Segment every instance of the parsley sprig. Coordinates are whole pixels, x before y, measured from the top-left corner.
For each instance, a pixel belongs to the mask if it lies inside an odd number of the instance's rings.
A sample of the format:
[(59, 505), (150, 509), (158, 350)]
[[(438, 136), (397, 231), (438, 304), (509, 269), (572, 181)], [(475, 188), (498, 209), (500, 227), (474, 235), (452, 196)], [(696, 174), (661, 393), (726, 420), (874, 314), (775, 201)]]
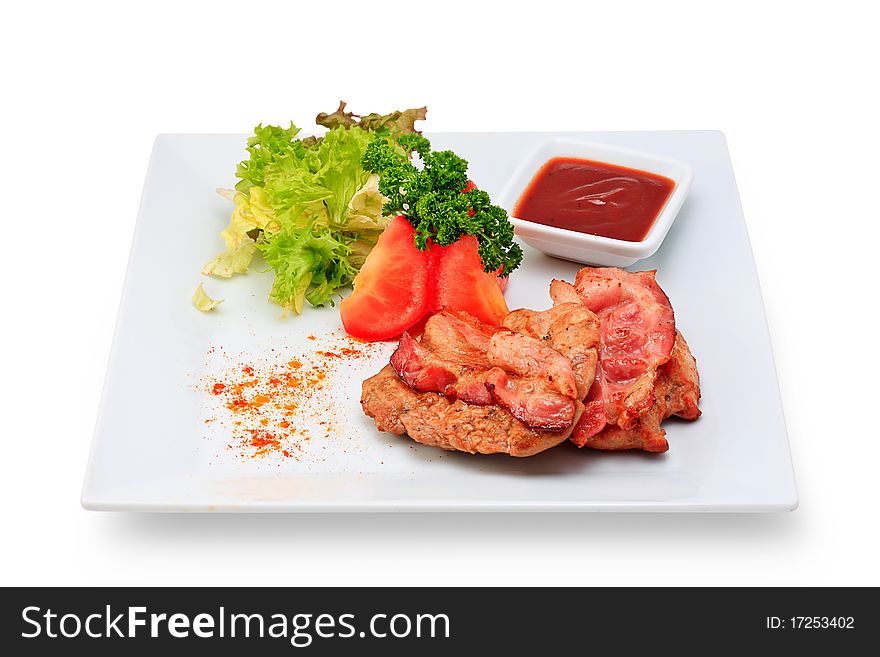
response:
[[(416, 133), (400, 136), (396, 143), (386, 138), (376, 139), (367, 146), (361, 165), (366, 170), (380, 175), (379, 190), (388, 199), (384, 206), (384, 213), (405, 215), (414, 228), (416, 246), (421, 250), (427, 249), (429, 240), (442, 246), (449, 245), (465, 235), (476, 235), (479, 244), (478, 251), (486, 272), (500, 271), (500, 276), (505, 276), (518, 267), (522, 259), (522, 250), (513, 240), (514, 230), (504, 209), (493, 204), (485, 191), (470, 187), (467, 172), (468, 162), (451, 151), (432, 151), (429, 140)], [(413, 152), (418, 154), (422, 167), (416, 167), (411, 158)]]

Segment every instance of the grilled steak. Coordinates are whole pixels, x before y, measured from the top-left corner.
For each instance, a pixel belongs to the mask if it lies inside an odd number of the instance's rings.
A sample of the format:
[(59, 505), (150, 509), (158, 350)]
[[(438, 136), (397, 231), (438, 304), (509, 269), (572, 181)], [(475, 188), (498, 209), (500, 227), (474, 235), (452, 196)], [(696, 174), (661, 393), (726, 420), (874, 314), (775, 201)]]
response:
[(631, 273), (617, 268), (586, 268), (579, 271), (574, 284), (554, 279), (549, 289), (555, 305), (547, 311), (516, 310), (505, 316), (501, 327), (487, 326), (465, 313), (438, 312), (427, 321), (420, 339), (405, 332), (388, 366), (363, 383), (361, 404), (380, 430), (406, 435), (423, 444), (474, 453), (504, 453), (526, 457), (570, 439), (578, 446), (604, 450), (638, 449), (663, 453), (669, 448), (661, 423), (673, 414), (689, 420), (699, 417), (700, 390), (696, 362), (683, 336), (676, 330), (673, 309), (651, 271)]

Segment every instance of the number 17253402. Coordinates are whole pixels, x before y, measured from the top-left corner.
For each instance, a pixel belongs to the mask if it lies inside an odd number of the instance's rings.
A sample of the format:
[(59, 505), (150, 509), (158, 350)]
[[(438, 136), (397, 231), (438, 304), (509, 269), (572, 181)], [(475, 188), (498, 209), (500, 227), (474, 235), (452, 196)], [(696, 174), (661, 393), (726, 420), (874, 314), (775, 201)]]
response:
[(765, 627), (768, 629), (854, 629), (855, 626), (854, 617), (850, 616), (793, 616), (789, 617), (769, 616), (765, 620)]

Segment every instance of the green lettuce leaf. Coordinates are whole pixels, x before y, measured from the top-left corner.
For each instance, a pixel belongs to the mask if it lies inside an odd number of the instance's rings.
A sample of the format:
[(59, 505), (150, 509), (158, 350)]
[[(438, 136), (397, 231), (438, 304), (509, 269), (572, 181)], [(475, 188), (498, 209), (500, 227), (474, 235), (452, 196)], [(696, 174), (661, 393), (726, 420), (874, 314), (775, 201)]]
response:
[(236, 191), (220, 190), (235, 206), (228, 225), (221, 234), (227, 249), (204, 266), (202, 273), (225, 278), (247, 272), (256, 254), (260, 253), (276, 275), (269, 300), (300, 314), (306, 300), (315, 307), (333, 303), (333, 297), (350, 284), (390, 219), (382, 214), (388, 199), (380, 192), (378, 176), (365, 170), (361, 162), (369, 144), (380, 135), (394, 144), (398, 135), (416, 132), (413, 124), (426, 116), (424, 108), (382, 115), (372, 114), (361, 117), (345, 112), (345, 102), (333, 115), (319, 115), (319, 124), (331, 129), (321, 137), (298, 139), (298, 127), (257, 126), (247, 143), (248, 159), (238, 165)]
[[(369, 132), (356, 127), (350, 129), (336, 128), (327, 133), (321, 141), (295, 156), (283, 158), (264, 170), (264, 194), (275, 213), (279, 226), (262, 232), (257, 244), (265, 260), (275, 272), (275, 279), (269, 300), (297, 313), (302, 312), (304, 299), (314, 306), (327, 305), (339, 290), (350, 285), (363, 259), (361, 244), (374, 244), (387, 222), (382, 216), (383, 197), (371, 175), (362, 168), (360, 160), (373, 137)], [(353, 251), (350, 244), (359, 242), (358, 251)]]
[(228, 226), (220, 233), (228, 249), (205, 265), (202, 273), (225, 278), (247, 271), (258, 251), (276, 274), (269, 300), (297, 313), (302, 312), (305, 300), (316, 307), (332, 303), (332, 297), (349, 285), (389, 220), (381, 214), (386, 198), (379, 192), (378, 177), (362, 169), (361, 160), (374, 135), (358, 127), (336, 128), (307, 148), (294, 139), (298, 131), (293, 125), (288, 129), (258, 126), (248, 148), (252, 158), (239, 166), (238, 173), (242, 178), (233, 197), (234, 208)]
[(271, 301), (298, 314), (302, 312), (305, 299), (314, 306), (322, 306), (332, 302), (332, 297), (342, 287), (350, 285), (357, 271), (348, 259), (351, 250), (344, 241), (334, 237), (329, 227), (316, 225), (299, 228), (291, 227), (269, 236), (260, 248), (267, 263), (275, 270), (276, 276), (270, 295)]
[(249, 159), (240, 163), (237, 168), (236, 175), (240, 180), (235, 186), (238, 191), (244, 192), (254, 186), (262, 186), (265, 169), (270, 168), (286, 157), (303, 150), (301, 142), (295, 139), (300, 130), (292, 122), (287, 129), (276, 126), (266, 126), (258, 125), (254, 130), (254, 135), (248, 139), (246, 150), (249, 154)]
[(348, 206), (355, 193), (366, 183), (371, 175), (361, 167), (360, 159), (374, 136), (369, 132), (356, 127), (349, 129), (337, 128), (328, 132), (314, 147), (281, 159), (264, 170), (263, 188), (268, 199), (282, 225), (290, 224), (300, 227), (314, 223), (329, 226), (337, 230), (345, 229), (348, 218)]

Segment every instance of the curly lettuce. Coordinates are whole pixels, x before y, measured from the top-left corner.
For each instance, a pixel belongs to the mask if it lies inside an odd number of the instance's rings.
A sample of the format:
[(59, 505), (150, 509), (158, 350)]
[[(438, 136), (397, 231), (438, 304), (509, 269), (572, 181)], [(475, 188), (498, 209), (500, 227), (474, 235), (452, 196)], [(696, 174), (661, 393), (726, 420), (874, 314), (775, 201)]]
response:
[(270, 300), (298, 314), (302, 312), (305, 299), (313, 306), (319, 307), (332, 302), (332, 297), (340, 288), (350, 285), (357, 271), (349, 258), (352, 250), (343, 241), (337, 238), (327, 226), (310, 225), (302, 228), (288, 227), (272, 236), (260, 247), (265, 260), (274, 270), (276, 275), (270, 294)]
[(388, 221), (382, 212), (387, 200), (380, 191), (378, 176), (364, 169), (361, 162), (369, 144), (379, 136), (394, 142), (398, 136), (415, 132), (414, 122), (424, 117), (424, 109), (361, 117), (345, 112), (343, 103), (334, 115), (319, 115), (318, 123), (331, 129), (322, 137), (298, 138), (299, 130), (292, 122), (288, 128), (258, 125), (247, 143), (248, 159), (238, 165), (236, 175), (239, 179), (232, 197), (234, 207), (229, 224), (221, 233), (227, 249), (205, 265), (201, 273), (224, 278), (248, 272), (258, 253), (275, 274), (270, 301), (300, 314), (306, 301), (314, 306), (333, 304), (334, 297), (351, 283)]

